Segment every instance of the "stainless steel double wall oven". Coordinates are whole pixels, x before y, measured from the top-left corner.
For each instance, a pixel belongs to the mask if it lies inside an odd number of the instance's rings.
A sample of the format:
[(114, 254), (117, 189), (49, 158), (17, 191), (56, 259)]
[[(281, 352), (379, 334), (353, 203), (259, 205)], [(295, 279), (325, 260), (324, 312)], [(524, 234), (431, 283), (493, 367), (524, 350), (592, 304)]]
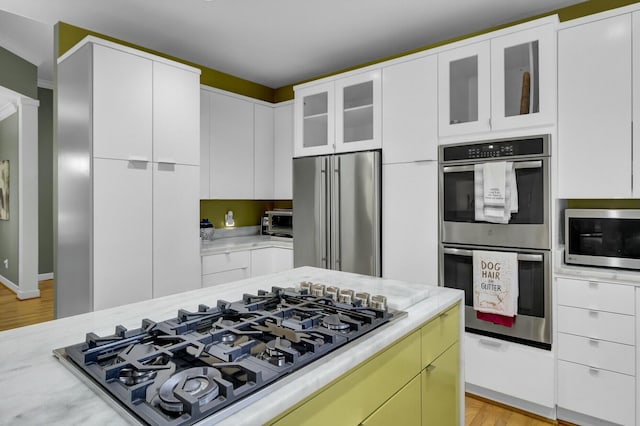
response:
[[(465, 290), (465, 318), (467, 331), (547, 349), (551, 348), (551, 294), (550, 159), (550, 135), (505, 139), (471, 143), (444, 145), (439, 150), (440, 261), (439, 276), (441, 286)], [(518, 273), (519, 289), (518, 312), (512, 328), (477, 319), (473, 306), (473, 277), (472, 256), (474, 250), (514, 252), (518, 254)], [(506, 225), (475, 220), (475, 165), (494, 161), (513, 162), (517, 188), (518, 208)]]

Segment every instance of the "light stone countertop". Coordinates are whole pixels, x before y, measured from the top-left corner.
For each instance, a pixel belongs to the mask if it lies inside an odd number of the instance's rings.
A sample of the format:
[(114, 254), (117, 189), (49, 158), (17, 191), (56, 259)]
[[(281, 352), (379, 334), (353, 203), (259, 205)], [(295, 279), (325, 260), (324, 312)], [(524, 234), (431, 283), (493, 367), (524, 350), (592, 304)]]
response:
[(273, 247), (293, 250), (293, 239), (291, 238), (270, 236), (266, 235), (251, 235), (249, 236), (241, 236), (216, 239), (209, 241), (201, 241), (200, 250), (201, 256), (211, 255), (231, 252)]
[(296, 286), (303, 280), (387, 295), (389, 308), (407, 311), (408, 315), (383, 326), (298, 371), (293, 373), (202, 421), (201, 425), (215, 424), (240, 426), (261, 424), (271, 419), (413, 330), (463, 298), (462, 291), (308, 267), (291, 270), (179, 294), (6, 331), (0, 333), (0, 425), (85, 425), (125, 425), (131, 421), (122, 416), (100, 396), (95, 393), (53, 356), (52, 350), (84, 341), (86, 332), (94, 332), (99, 335), (111, 335), (118, 324), (130, 329), (139, 327), (143, 318), (160, 321), (175, 317), (179, 308), (197, 310), (198, 304), (214, 305), (218, 299), (230, 301), (240, 300), (243, 293), (253, 293), (260, 289), (268, 290), (273, 286), (289, 287)]
[(564, 263), (564, 248), (555, 250), (554, 263), (556, 277), (562, 277), (578, 279), (608, 281), (640, 287), (640, 271), (612, 268), (572, 265)]

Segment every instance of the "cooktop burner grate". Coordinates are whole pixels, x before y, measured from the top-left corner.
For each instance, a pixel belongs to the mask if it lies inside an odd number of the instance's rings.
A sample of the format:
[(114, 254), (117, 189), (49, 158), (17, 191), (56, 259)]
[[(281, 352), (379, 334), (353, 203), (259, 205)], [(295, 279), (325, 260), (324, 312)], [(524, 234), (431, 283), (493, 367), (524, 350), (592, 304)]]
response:
[[(376, 328), (393, 318), (393, 313), (378, 306), (369, 306), (369, 295), (330, 287), (329, 297), (319, 287), (304, 282), (300, 289), (273, 288), (269, 291), (260, 290), (256, 295), (245, 294), (239, 302), (217, 301), (215, 306), (199, 305), (196, 313), (181, 309), (176, 317), (158, 323), (144, 318), (140, 328), (130, 330), (118, 325), (113, 335), (103, 337), (88, 332), (85, 342), (57, 350), (55, 354), (98, 387), (141, 421), (156, 425), (189, 425), (220, 411), (239, 400)], [(344, 297), (331, 297), (335, 293)]]

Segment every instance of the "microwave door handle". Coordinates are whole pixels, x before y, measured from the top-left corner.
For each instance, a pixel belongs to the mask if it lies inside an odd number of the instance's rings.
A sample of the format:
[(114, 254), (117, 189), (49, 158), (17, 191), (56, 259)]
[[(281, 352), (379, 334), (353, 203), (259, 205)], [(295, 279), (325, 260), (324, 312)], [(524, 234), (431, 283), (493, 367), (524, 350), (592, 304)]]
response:
[[(455, 248), (443, 248), (443, 253), (446, 254), (462, 256), (470, 257), (474, 254), (472, 250)], [(533, 254), (519, 253), (517, 257), (518, 260), (521, 261), (542, 262), (544, 260), (544, 256), (541, 254)]]
[[(514, 169), (521, 169), (542, 168), (543, 165), (542, 160), (536, 160), (532, 161), (526, 161), (514, 162)], [(443, 173), (451, 173), (470, 172), (474, 172), (474, 165), (464, 165), (460, 166), (446, 166), (442, 168)]]

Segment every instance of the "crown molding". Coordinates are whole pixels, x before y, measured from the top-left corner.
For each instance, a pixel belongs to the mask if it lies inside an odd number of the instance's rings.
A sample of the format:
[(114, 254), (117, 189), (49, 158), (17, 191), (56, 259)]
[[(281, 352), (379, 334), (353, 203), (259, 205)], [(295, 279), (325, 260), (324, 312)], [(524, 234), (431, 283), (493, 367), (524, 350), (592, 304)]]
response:
[(10, 116), (16, 112), (17, 112), (17, 106), (12, 103), (7, 103), (7, 104), (1, 107), (0, 108), (0, 121), (2, 121)]

